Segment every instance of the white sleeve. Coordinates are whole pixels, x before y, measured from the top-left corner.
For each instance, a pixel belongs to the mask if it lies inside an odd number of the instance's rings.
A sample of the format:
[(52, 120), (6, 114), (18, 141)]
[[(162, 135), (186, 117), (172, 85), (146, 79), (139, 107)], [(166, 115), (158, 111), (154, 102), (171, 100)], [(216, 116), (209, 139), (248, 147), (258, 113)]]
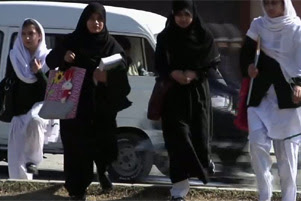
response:
[(250, 26), (249, 30), (248, 30), (246, 35), (253, 39), (255, 41), (257, 41), (259, 33), (258, 32), (258, 22), (259, 18), (255, 18), (252, 22)]

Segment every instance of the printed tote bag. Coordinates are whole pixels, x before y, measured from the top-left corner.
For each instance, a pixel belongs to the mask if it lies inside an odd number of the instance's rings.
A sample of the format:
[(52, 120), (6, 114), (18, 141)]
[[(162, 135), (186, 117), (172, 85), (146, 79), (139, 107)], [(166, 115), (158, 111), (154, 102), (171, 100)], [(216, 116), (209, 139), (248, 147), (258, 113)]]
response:
[(48, 80), (45, 96), (44, 103), (39, 113), (39, 116), (45, 119), (71, 119), (76, 117), (77, 107), (82, 86), (85, 75), (86, 70), (82, 68), (76, 67), (72, 67), (65, 71), (51, 70), (49, 75)]

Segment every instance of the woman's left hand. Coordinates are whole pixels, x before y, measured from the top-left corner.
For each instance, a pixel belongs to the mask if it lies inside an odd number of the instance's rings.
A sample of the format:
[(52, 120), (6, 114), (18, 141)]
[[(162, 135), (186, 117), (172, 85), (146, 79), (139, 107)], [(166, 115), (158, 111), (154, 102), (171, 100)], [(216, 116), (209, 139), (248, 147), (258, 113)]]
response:
[(35, 58), (32, 63), (31, 70), (35, 75), (42, 67), (41, 61), (36, 59), (37, 58)]
[(293, 95), (292, 99), (295, 104), (299, 104), (301, 101), (301, 86), (296, 85), (295, 87), (294, 85)]
[(98, 68), (96, 68), (93, 73), (93, 77), (96, 81), (104, 83), (108, 82), (107, 81), (107, 72), (105, 71), (103, 71)]
[(195, 71), (190, 70), (186, 70), (185, 72), (184, 70), (184, 75), (191, 81), (195, 80), (196, 78), (197, 80), (197, 75)]

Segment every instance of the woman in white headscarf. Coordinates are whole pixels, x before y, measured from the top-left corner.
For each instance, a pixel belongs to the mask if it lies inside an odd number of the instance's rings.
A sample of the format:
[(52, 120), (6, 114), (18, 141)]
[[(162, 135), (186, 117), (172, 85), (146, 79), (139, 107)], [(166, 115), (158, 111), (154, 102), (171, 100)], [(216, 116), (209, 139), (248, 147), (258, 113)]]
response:
[[(251, 161), (257, 180), (260, 201), (267, 200), (271, 200), (272, 194), (272, 175), (270, 171), (272, 164), (269, 152), (273, 143), (281, 183), (282, 201), (295, 201), (297, 188), (296, 183), (298, 156), (301, 128), (300, 102), (301, 96), (301, 22), (294, 9), (291, 0), (263, 0), (262, 5), (264, 16), (254, 19), (247, 33), (246, 39), (241, 54), (241, 66), (243, 75), (254, 79), (250, 100), (248, 104), (248, 113), (249, 135)], [(260, 54), (257, 66), (257, 69), (254, 64), (254, 59), (257, 42), (260, 37)]]
[(51, 121), (40, 118), (38, 113), (42, 105), (47, 84), (47, 80), (45, 73), (49, 70), (44, 60), (49, 52), (46, 46), (45, 39), (45, 34), (43, 28), (39, 22), (33, 19), (25, 19), (21, 26), (11, 51), (9, 55), (6, 75), (15, 77), (13, 101), (13, 110), (14, 117), (12, 118), (8, 144), (8, 162), (9, 178), (14, 179), (33, 179), (33, 174), (37, 174), (37, 165), (43, 160), (43, 144), (51, 141), (55, 141), (58, 135), (58, 121)]

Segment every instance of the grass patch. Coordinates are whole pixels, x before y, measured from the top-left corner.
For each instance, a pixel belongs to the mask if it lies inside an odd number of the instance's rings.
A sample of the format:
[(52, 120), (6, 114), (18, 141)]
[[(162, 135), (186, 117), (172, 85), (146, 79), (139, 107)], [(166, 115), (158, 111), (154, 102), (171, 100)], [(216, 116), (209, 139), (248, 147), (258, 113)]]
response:
[[(11, 181), (0, 181), (0, 200), (68, 200), (68, 194), (62, 184), (47, 182)], [(158, 187), (122, 186), (114, 186), (114, 190), (107, 194), (103, 194), (99, 185), (93, 184), (89, 186), (87, 193), (88, 195), (88, 200), (113, 200), (126, 201), (124, 200), (156, 201), (169, 200), (169, 191), (170, 187)], [(231, 190), (222, 190), (217, 188), (215, 189), (191, 189), (186, 199), (188, 201), (249, 201), (258, 200), (257, 193), (253, 191)], [(281, 197), (280, 193), (274, 193), (273, 197), (273, 201), (280, 201)], [(297, 201), (301, 201), (301, 197), (299, 194)]]

